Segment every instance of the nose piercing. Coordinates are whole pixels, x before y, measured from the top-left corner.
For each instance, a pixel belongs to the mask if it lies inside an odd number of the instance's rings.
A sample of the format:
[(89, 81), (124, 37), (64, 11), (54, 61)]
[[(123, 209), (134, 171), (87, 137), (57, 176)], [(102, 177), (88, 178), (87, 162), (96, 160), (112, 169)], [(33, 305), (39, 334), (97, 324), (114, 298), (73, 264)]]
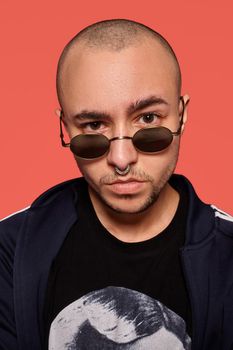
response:
[(123, 176), (128, 174), (130, 170), (130, 165), (128, 164), (126, 168), (124, 170), (120, 170), (116, 165), (114, 169), (116, 174)]

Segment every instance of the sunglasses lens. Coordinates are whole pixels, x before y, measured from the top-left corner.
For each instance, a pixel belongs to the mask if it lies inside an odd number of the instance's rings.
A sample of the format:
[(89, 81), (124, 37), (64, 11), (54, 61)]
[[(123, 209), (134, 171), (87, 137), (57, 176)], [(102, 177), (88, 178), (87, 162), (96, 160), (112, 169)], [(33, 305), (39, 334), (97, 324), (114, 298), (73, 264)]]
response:
[(73, 153), (77, 156), (83, 158), (90, 159), (97, 158), (105, 154), (107, 151), (109, 147), (109, 140), (103, 135), (90, 134), (86, 135), (80, 134), (82, 135), (78, 135), (71, 139), (70, 144), (70, 148)]
[(164, 127), (157, 127), (155, 128), (148, 128), (137, 131), (133, 138), (133, 143), (135, 147), (139, 150), (143, 152), (157, 152), (162, 150), (168, 147), (171, 143), (173, 139), (173, 136), (171, 132), (168, 128)]

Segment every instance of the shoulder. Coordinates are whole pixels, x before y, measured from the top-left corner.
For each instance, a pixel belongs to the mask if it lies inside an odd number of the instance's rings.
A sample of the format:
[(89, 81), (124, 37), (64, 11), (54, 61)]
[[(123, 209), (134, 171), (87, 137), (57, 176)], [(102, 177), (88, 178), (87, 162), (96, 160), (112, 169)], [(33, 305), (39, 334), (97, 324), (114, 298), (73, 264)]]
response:
[(66, 201), (70, 202), (76, 199), (73, 197), (77, 196), (78, 188), (83, 185), (84, 179), (82, 178), (76, 178), (56, 185), (44, 192), (39, 197), (35, 199), (31, 205), (23, 209), (9, 215), (1, 220), (0, 221), (0, 250), (1, 246), (5, 246), (10, 244), (14, 244), (17, 239), (17, 236), (20, 229), (30, 213), (34, 212), (40, 208), (48, 207), (48, 211), (52, 206), (54, 209), (59, 202), (63, 202), (65, 206)]
[(9, 258), (14, 256), (14, 253), (16, 242), (17, 233), (23, 222), (28, 211), (29, 207), (27, 207), (8, 216), (4, 218), (0, 221), (0, 259), (2, 260), (3, 257), (7, 257)]
[(233, 216), (220, 209), (214, 205), (210, 205), (210, 206), (214, 213), (216, 222), (216, 225), (219, 231), (220, 232), (226, 235), (233, 237)]
[(188, 199), (188, 210), (186, 232), (186, 244), (197, 244), (207, 241), (212, 237), (212, 238), (216, 237), (216, 233), (219, 237), (232, 238), (233, 236), (233, 217), (222, 210), (218, 208), (214, 205), (205, 203), (200, 199), (191, 183), (187, 178), (182, 175), (174, 174), (171, 179), (170, 184), (176, 189), (182, 188), (186, 192)]

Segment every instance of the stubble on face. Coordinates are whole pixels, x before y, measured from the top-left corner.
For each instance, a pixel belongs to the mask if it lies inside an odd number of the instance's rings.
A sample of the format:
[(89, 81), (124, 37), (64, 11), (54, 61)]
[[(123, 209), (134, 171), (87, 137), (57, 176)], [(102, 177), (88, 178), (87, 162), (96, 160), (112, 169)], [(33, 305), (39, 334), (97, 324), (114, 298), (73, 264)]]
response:
[[(119, 176), (113, 173), (101, 176), (98, 182), (93, 181), (92, 176), (89, 176), (89, 172), (87, 172), (82, 168), (76, 158), (76, 161), (78, 165), (81, 172), (88, 183), (89, 187), (89, 192), (91, 199), (92, 196), (97, 197), (98, 201), (104, 206), (108, 208), (112, 211), (119, 214), (136, 214), (143, 213), (155, 204), (158, 200), (161, 193), (165, 187), (174, 171), (176, 166), (179, 152), (179, 144), (174, 155), (171, 163), (167, 167), (159, 177), (158, 181), (152, 176), (148, 174), (144, 171), (140, 169), (135, 166), (131, 168), (129, 176), (139, 181), (145, 181), (148, 186), (148, 193), (145, 198), (139, 199), (137, 206), (131, 204), (136, 200), (135, 195), (127, 194), (123, 194), (114, 199), (110, 200), (107, 195), (104, 194), (103, 188), (108, 185), (119, 179)], [(121, 206), (116, 204), (121, 202), (124, 201), (124, 205)]]

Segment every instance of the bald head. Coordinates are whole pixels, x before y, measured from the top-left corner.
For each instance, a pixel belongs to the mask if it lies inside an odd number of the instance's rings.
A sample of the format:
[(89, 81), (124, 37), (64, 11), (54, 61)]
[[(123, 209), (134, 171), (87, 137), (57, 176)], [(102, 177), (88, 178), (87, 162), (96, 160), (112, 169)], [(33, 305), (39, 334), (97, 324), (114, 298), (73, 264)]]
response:
[(172, 64), (174, 69), (178, 95), (180, 94), (181, 86), (181, 74), (179, 64), (175, 54), (172, 48), (165, 38), (161, 34), (142, 24), (130, 20), (122, 19), (114, 19), (95, 23), (85, 28), (76, 35), (65, 47), (61, 55), (58, 63), (56, 83), (57, 89), (57, 93), (59, 101), (62, 107), (62, 91), (64, 67), (65, 67), (71, 55), (85, 49), (93, 51), (98, 50), (105, 50), (113, 52), (119, 52), (131, 46), (139, 46), (146, 41), (153, 43), (153, 40), (160, 44), (170, 58)]

